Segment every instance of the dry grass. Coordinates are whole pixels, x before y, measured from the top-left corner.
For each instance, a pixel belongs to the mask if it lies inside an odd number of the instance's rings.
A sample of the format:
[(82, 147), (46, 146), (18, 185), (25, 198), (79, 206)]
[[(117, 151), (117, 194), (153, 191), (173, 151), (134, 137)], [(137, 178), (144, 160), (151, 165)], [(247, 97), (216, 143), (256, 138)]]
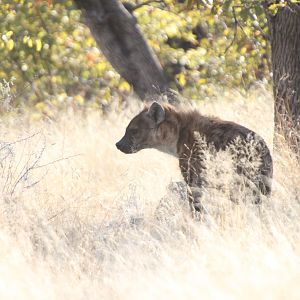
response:
[[(177, 192), (169, 188), (170, 183), (181, 179), (176, 159), (153, 150), (145, 150), (134, 155), (125, 155), (115, 149), (114, 143), (122, 136), (127, 120), (137, 112), (136, 107), (124, 111), (120, 114), (111, 113), (104, 119), (96, 113), (91, 113), (84, 117), (68, 113), (60, 116), (56, 121), (30, 122), (28, 118), (2, 120), (0, 124), (1, 133), (0, 164), (2, 196), (0, 206), (0, 299), (295, 299), (299, 298), (300, 258), (300, 208), (299, 199), (300, 173), (293, 157), (286, 149), (284, 144), (278, 145), (274, 154), (275, 170), (274, 191), (271, 201), (265, 201), (260, 210), (250, 204), (233, 205), (224, 195), (212, 191), (206, 194), (207, 204), (213, 213), (202, 222), (191, 219), (186, 204), (181, 201)], [(270, 93), (260, 89), (245, 97), (233, 92), (220, 96), (219, 100), (211, 103), (199, 104), (200, 111), (239, 122), (253, 129), (263, 136), (271, 147), (272, 133), (272, 101)]]

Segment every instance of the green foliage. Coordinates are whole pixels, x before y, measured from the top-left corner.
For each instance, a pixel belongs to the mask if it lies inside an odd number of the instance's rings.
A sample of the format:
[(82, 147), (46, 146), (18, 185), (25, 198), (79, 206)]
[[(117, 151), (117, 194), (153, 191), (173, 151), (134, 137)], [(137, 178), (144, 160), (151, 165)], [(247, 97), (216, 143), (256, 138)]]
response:
[(293, 6), (291, 5), (298, 3), (299, 5), (299, 0), (281, 0), (276, 2), (268, 0), (268, 13), (269, 13), (274, 16), (278, 13), (279, 10), (287, 6)]
[[(9, 81), (13, 78), (15, 79), (14, 85), (16, 94), (22, 94), (22, 97), (15, 97), (16, 100), (20, 99), (34, 105), (39, 109), (49, 106), (82, 105), (85, 100), (90, 105), (96, 106), (106, 104), (112, 96), (124, 93), (124, 85), (119, 88), (120, 83), (119, 76), (112, 69), (100, 53), (88, 29), (80, 20), (80, 11), (76, 10), (72, 1), (58, 1), (50, 5), (44, 1), (37, 2), (18, 0), (5, 1), (1, 8), (0, 23), (0, 55), (5, 58), (0, 61), (0, 78)], [(101, 101), (96, 100), (101, 97)]]
[[(189, 98), (199, 99), (199, 95), (210, 97), (214, 95), (214, 86), (219, 85), (231, 88), (240, 87), (247, 89), (258, 80), (268, 81), (269, 75), (269, 50), (265, 38), (267, 34), (266, 17), (261, 5), (249, 5), (249, 1), (214, 1), (212, 5), (205, 5), (198, 2), (198, 8), (188, 6), (192, 1), (179, 4), (175, 1), (169, 1), (167, 8), (161, 5), (145, 6), (136, 12), (140, 24), (150, 44), (159, 56), (162, 64), (167, 68), (170, 64), (180, 64), (180, 72), (176, 75), (177, 85), (183, 89), (182, 93)], [(183, 41), (187, 41), (191, 44), (191, 48), (186, 50), (168, 45), (167, 41), (175, 37)], [(198, 26), (198, 32), (194, 29)], [(202, 36), (198, 33), (202, 30)]]
[[(99, 51), (89, 31), (80, 18), (80, 14), (71, 0), (49, 1), (3, 0), (1, 4), (0, 27), (0, 54), (3, 59), (0, 62), (0, 79), (9, 82), (14, 79), (13, 94), (18, 95), (22, 93), (22, 97), (14, 97), (15, 105), (23, 104), (34, 105), (37, 110), (45, 111), (53, 106), (60, 107), (73, 105), (97, 107), (108, 104), (114, 96), (120, 99), (132, 92), (131, 87), (117, 74)], [(173, 87), (180, 89), (184, 96), (197, 99), (204, 96), (214, 96), (214, 88), (216, 84), (232, 88), (239, 87), (247, 88), (257, 80), (264, 80), (269, 77), (267, 44), (264, 38), (266, 21), (263, 10), (260, 5), (249, 5), (249, 1), (199, 1), (198, 8), (193, 9), (193, 1), (180, 2), (169, 0), (162, 3), (154, 3), (142, 6), (134, 11), (139, 24), (150, 45), (155, 51), (168, 75), (174, 82)], [(135, 5), (142, 1), (130, 1)], [(17, 103), (19, 98), (23, 103)]]

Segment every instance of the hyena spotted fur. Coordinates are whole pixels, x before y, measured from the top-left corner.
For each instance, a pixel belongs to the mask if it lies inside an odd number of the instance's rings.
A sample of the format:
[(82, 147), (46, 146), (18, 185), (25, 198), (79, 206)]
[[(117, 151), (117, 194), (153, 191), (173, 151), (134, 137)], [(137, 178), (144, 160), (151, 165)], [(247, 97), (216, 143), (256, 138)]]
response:
[[(250, 182), (254, 192), (260, 196), (255, 197), (255, 203), (260, 203), (261, 199), (261, 195), (269, 196), (271, 192), (271, 186), (273, 171), (272, 157), (268, 148), (264, 140), (254, 132), (247, 128), (236, 123), (222, 120), (218, 118), (205, 116), (201, 115), (197, 110), (184, 111), (169, 105), (162, 105), (154, 101), (151, 106), (145, 108), (136, 116), (131, 120), (122, 139), (116, 143), (116, 147), (121, 151), (127, 154), (134, 153), (146, 148), (154, 148), (178, 157), (180, 169), (184, 179), (188, 186), (190, 193), (200, 190), (208, 184), (206, 177), (206, 155), (208, 150), (211, 153), (221, 151), (229, 151), (235, 163), (235, 168), (237, 173), (245, 178)], [(201, 210), (196, 196), (190, 195), (189, 199), (193, 208), (197, 210)], [(259, 163), (254, 164), (255, 161)]]

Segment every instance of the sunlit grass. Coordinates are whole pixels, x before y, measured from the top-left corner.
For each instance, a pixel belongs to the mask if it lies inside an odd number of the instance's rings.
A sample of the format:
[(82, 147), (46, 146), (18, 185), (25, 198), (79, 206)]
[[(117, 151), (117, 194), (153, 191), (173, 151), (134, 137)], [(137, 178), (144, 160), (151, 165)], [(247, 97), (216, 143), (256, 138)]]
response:
[[(81, 117), (79, 113), (59, 113), (54, 120), (30, 121), (30, 115), (1, 121), (0, 183), (2, 192), (0, 207), (0, 299), (297, 299), (300, 274), (300, 210), (299, 199), (300, 173), (293, 156), (281, 142), (273, 154), (275, 167), (272, 199), (265, 201), (260, 209), (248, 203), (234, 204), (221, 194), (215, 191), (207, 194), (208, 205), (213, 213), (200, 222), (191, 218), (187, 204), (181, 200), (178, 191), (167, 187), (173, 182), (182, 180), (176, 159), (154, 150), (145, 150), (133, 155), (124, 155), (113, 146), (122, 135), (129, 119), (140, 110), (137, 103), (119, 113), (111, 112), (105, 118), (95, 111)], [(217, 115), (224, 119), (236, 121), (258, 132), (272, 149), (273, 125), (273, 106), (271, 92), (258, 88), (245, 97), (233, 91), (220, 95), (218, 101), (198, 103), (199, 109), (205, 114)]]

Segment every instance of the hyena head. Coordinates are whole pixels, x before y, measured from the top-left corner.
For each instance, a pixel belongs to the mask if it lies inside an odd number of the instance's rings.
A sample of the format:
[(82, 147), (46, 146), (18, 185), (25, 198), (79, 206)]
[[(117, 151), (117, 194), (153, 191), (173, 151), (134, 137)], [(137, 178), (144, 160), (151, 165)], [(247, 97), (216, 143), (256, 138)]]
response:
[(154, 101), (150, 107), (145, 109), (132, 119), (128, 126), (127, 126), (125, 134), (120, 141), (116, 143), (116, 147), (121, 151), (127, 154), (134, 153), (146, 148), (155, 148), (167, 152), (171, 152), (166, 149), (167, 145), (171, 146), (170, 138), (172, 135), (172, 130), (170, 127), (172, 123), (167, 119), (165, 107)]

